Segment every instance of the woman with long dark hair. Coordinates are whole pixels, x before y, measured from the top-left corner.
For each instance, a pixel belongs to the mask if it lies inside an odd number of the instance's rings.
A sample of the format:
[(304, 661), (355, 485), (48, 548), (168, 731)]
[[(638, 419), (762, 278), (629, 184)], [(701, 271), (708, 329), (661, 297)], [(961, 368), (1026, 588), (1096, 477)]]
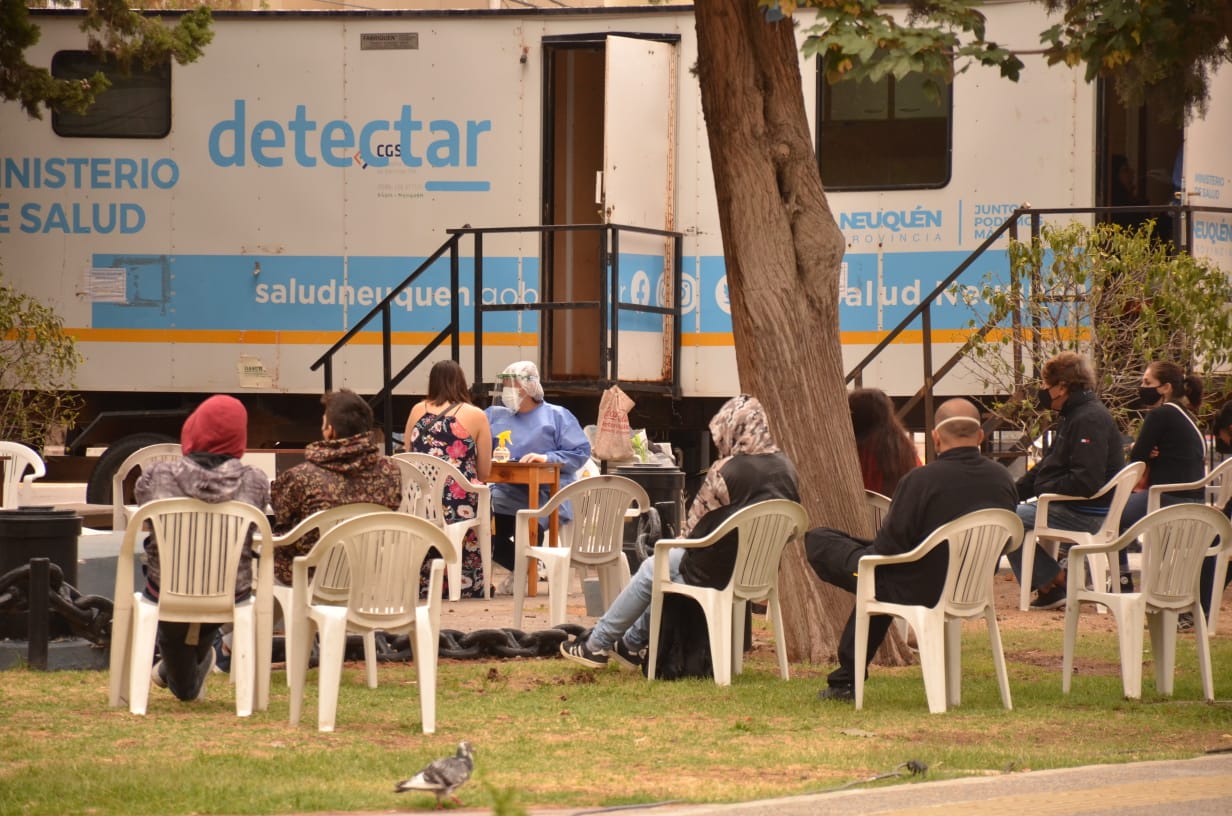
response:
[(882, 390), (870, 388), (858, 388), (849, 392), (848, 399), (863, 481), (865, 488), (891, 497), (901, 477), (921, 463), (913, 441), (896, 415), (893, 403)]
[[(464, 370), (453, 359), (436, 362), (430, 371), (427, 396), (413, 407), (408, 419), (405, 441), (407, 451), (426, 453), (448, 461), (472, 481), (486, 481), (489, 475), (492, 449), (490, 424), (483, 410), (472, 404)], [(486, 597), (485, 588), (491, 577), (483, 574), (482, 557), (475, 528), (466, 532), (462, 556), (462, 597)], [(450, 480), (441, 504), (445, 522), (474, 518), (477, 511), (477, 501), (474, 495), (453, 489), (454, 483)]]

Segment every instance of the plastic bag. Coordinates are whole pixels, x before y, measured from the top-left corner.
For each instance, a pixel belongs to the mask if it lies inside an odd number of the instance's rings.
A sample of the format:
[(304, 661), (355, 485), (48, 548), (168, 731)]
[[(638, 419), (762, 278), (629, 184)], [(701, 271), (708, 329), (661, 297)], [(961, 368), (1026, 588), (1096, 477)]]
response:
[(621, 460), (630, 459), (634, 457), (628, 413), (635, 404), (619, 387), (615, 385), (605, 391), (600, 403), (596, 434), (592, 454), (597, 460)]

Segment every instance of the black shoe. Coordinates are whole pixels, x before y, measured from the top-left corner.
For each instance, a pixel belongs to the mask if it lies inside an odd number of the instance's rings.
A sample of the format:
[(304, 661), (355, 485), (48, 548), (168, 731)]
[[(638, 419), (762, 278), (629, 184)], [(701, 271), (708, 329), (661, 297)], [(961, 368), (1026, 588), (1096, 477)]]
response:
[(594, 652), (589, 649), (585, 641), (576, 640), (570, 643), (561, 643), (560, 650), (562, 656), (572, 661), (591, 668), (602, 668), (608, 663), (609, 655), (604, 652)]
[(1053, 610), (1065, 606), (1066, 602), (1066, 588), (1062, 585), (1055, 585), (1050, 589), (1038, 591), (1036, 597), (1030, 604), (1030, 609), (1035, 610)]
[(820, 691), (817, 696), (819, 700), (828, 701), (854, 701), (855, 697), (854, 687), (850, 686), (828, 686)]
[(642, 671), (648, 659), (648, 648), (644, 647), (634, 650), (630, 649), (621, 637), (616, 643), (610, 654), (615, 658), (617, 663), (636, 671)]

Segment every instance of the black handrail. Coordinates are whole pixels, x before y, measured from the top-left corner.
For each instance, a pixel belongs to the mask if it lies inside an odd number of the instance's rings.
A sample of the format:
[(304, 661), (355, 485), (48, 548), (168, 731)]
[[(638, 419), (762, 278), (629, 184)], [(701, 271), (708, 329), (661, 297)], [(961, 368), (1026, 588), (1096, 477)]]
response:
[[(313, 372), (324, 365), (325, 392), (332, 390), (332, 362), (335, 355), (379, 313), (383, 315), (383, 331), (388, 333), (389, 323), (390, 305), (396, 298), (447, 251), (456, 246), (458, 238), (453, 236), (446, 241), (399, 284), (391, 289), (388, 295), (374, 307), (324, 353), (309, 366)], [(457, 271), (455, 266), (451, 271), (451, 279), (452, 291), (457, 292)], [(457, 330), (457, 320), (453, 319), (452, 326), (455, 335)]]
[[(898, 409), (898, 416), (904, 416), (923, 400), (924, 406), (924, 423), (927, 430), (933, 428), (935, 416), (933, 394), (937, 382), (957, 366), (976, 342), (999, 324), (1007, 316), (1004, 312), (991, 314), (987, 321), (937, 370), (932, 369), (931, 307), (980, 256), (1008, 231), (1012, 240), (1017, 240), (1019, 219), (1029, 216), (1032, 241), (1037, 240), (1042, 228), (1042, 215), (1086, 215), (1105, 216), (1113, 214), (1150, 215), (1164, 214), (1180, 220), (1178, 251), (1191, 251), (1194, 238), (1194, 213), (1206, 212), (1232, 214), (1232, 208), (1192, 205), (1153, 205), (1045, 208), (1033, 208), (1027, 203), (1019, 207), (1000, 225), (926, 297), (893, 328), (880, 341), (845, 377), (845, 382), (861, 386), (864, 370), (918, 318), (921, 322), (921, 347), (923, 371), (923, 383), (920, 389)], [(930, 460), (934, 454), (931, 434), (925, 434), (926, 452)], [(1021, 315), (1015, 312), (1012, 317), (1016, 338), (1021, 331)], [(1016, 339), (1014, 350), (1017, 359), (1021, 352), (1020, 343)], [(1032, 338), (1038, 338), (1038, 331), (1031, 331)], [(1033, 358), (1038, 358), (1038, 349)]]
[[(600, 373), (599, 379), (558, 381), (546, 377), (541, 380), (546, 387), (567, 386), (597, 390), (615, 384), (679, 398), (681, 394), (679, 359), (681, 346), (681, 306), (680, 295), (682, 280), (683, 233), (653, 228), (615, 224), (573, 224), (517, 227), (479, 228), (469, 226), (447, 230), (453, 236), (473, 235), (475, 243), (475, 289), (482, 293), (483, 281), (483, 237), (490, 234), (536, 233), (542, 237), (559, 232), (600, 232), (600, 283), (598, 300), (504, 304), (484, 304), (478, 298), (474, 307), (475, 319), (474, 361), (475, 381), (472, 387), (476, 394), (482, 394), (495, 383), (483, 377), (483, 323), (485, 314), (497, 312), (544, 312), (582, 310), (598, 311), (600, 341), (596, 368)], [(665, 306), (645, 305), (619, 299), (619, 236), (623, 232), (671, 238), (672, 256), (666, 259), (664, 273), (672, 276), (672, 304)], [(672, 348), (669, 371), (662, 381), (633, 381), (619, 379), (619, 337), (620, 315), (626, 313), (660, 314), (671, 322)]]
[[(460, 245), (464, 236), (470, 235), (474, 243), (475, 382), (472, 387), (478, 395), (490, 384), (483, 381), (483, 315), (488, 312), (517, 311), (557, 311), (583, 309), (598, 310), (600, 323), (599, 362), (600, 379), (592, 382), (568, 381), (573, 386), (605, 387), (616, 384), (680, 397), (681, 301), (683, 233), (651, 228), (613, 224), (475, 228), (468, 225), (446, 230), (450, 237), (313, 363), (309, 370), (323, 369), (325, 391), (333, 390), (333, 358), (379, 314), (382, 340), (382, 387), (369, 403), (375, 407), (381, 406), (386, 453), (392, 452), (394, 422), (392, 392), (448, 338), (453, 360), (460, 359)], [(485, 234), (539, 233), (541, 238), (551, 232), (600, 231), (601, 237), (599, 300), (543, 303), (487, 304), (482, 303), (484, 258), (483, 241)], [(450, 258), (450, 323), (419, 350), (412, 360), (395, 373), (392, 361), (392, 303), (448, 251)], [(653, 307), (619, 299), (619, 235), (621, 231), (672, 238), (671, 256), (665, 260), (665, 274), (672, 274), (672, 304)], [(671, 322), (672, 346), (669, 375), (662, 381), (618, 381), (619, 341), (619, 317), (622, 312), (658, 314)], [(549, 387), (559, 384), (545, 378), (544, 384)]]

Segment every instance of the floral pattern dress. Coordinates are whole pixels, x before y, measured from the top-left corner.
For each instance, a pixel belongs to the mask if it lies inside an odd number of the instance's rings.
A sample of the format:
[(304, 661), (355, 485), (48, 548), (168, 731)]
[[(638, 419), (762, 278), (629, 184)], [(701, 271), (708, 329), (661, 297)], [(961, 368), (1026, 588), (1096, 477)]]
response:
[[(417, 421), (407, 442), (408, 450), (432, 455), (450, 462), (472, 481), (477, 481), (477, 450), (475, 440), (454, 414), (458, 406), (454, 404), (437, 414), (427, 413)], [(467, 530), (463, 546), (461, 574), (462, 578), (461, 596), (467, 598), (483, 598), (487, 577), (483, 573), (481, 552), (475, 529)], [(451, 479), (446, 484), (445, 494), (442, 499), (442, 509), (446, 523), (475, 517), (477, 510), (477, 498), (465, 491)], [(425, 564), (421, 579), (421, 593), (426, 591), (429, 564)], [(448, 579), (446, 575), (444, 591), (448, 596)]]

